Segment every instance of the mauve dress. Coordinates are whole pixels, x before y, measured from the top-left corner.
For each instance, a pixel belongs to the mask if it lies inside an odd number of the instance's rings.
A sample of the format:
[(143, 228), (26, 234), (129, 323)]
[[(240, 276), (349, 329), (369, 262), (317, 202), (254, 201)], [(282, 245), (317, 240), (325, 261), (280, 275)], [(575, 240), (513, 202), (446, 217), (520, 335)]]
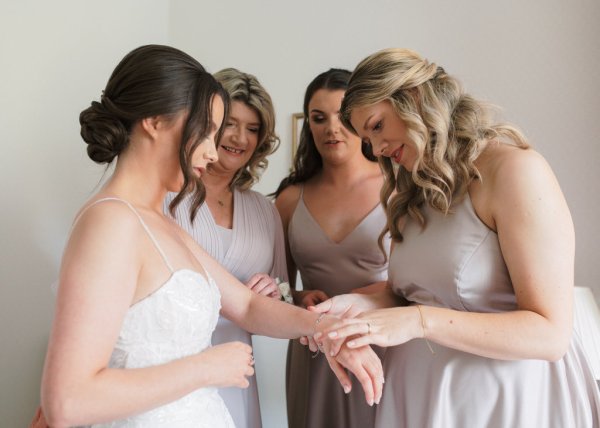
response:
[[(187, 198), (178, 205), (175, 214), (176, 221), (213, 257), (228, 271), (244, 284), (256, 273), (266, 273), (287, 282), (287, 272), (283, 231), (280, 216), (273, 204), (263, 195), (252, 190), (240, 191), (236, 189), (233, 192), (233, 226), (231, 230), (225, 229), (217, 225), (206, 203), (201, 205), (193, 224), (190, 223), (189, 214), (191, 199)], [(258, 428), (262, 426), (256, 377), (252, 376), (249, 380), (250, 385), (247, 389), (235, 388), (220, 388), (219, 392), (232, 416), (237, 428)], [(213, 345), (239, 340), (252, 346), (251, 334), (224, 317), (220, 316), (212, 338)], [(168, 205), (175, 195), (170, 193), (165, 202), (165, 212), (168, 212)]]
[[(387, 279), (387, 263), (376, 241), (386, 222), (385, 212), (379, 204), (340, 242), (336, 243), (329, 239), (307, 209), (302, 193), (288, 226), (288, 236), (290, 251), (301, 276), (304, 290), (321, 290), (331, 297), (348, 293), (353, 289)], [(362, 387), (352, 374), (352, 391), (346, 395), (322, 353), (314, 359), (308, 348), (293, 340), (289, 344), (286, 377), (288, 417), (289, 428), (368, 428), (373, 426), (376, 406), (370, 407), (366, 402)], [(384, 247), (389, 249), (389, 240), (385, 239)], [(380, 348), (377, 353), (382, 356), (383, 352)]]
[[(423, 340), (415, 340), (387, 349), (384, 359), (385, 384), (382, 399), (377, 409), (376, 428), (401, 427), (442, 427), (446, 428), (485, 427), (525, 428), (534, 427), (579, 428), (598, 427), (600, 422), (600, 401), (599, 392), (575, 332), (568, 353), (557, 362), (530, 359), (510, 361), (481, 357), (432, 343), (433, 356)], [(479, 220), (467, 195), (453, 210), (453, 214), (445, 215), (426, 206), (423, 211), (428, 224), (424, 230), (410, 218), (403, 231), (404, 241), (394, 245), (390, 260), (389, 277), (395, 292), (413, 303), (470, 312), (491, 313), (511, 311), (517, 309), (515, 294), (496, 234)]]

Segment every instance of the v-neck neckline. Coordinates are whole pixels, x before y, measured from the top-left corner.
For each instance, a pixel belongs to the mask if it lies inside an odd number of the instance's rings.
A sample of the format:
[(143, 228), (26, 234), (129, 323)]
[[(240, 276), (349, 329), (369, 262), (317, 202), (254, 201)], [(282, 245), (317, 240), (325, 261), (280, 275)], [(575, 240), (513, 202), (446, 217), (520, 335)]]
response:
[(321, 233), (330, 244), (338, 246), (341, 245), (351, 237), (366, 221), (377, 209), (380, 205), (379, 201), (342, 239), (338, 241), (333, 240), (325, 231), (310, 211), (304, 200), (303, 194), (302, 194), (299, 201), (302, 205), (307, 214), (310, 219), (316, 226)]

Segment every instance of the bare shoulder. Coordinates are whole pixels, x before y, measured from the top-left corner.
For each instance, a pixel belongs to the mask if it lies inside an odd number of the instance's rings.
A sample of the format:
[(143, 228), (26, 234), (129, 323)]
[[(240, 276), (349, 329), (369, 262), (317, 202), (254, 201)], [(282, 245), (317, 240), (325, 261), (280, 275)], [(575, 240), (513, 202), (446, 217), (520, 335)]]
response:
[(530, 148), (525, 149), (505, 144), (496, 144), (486, 149), (482, 156), (483, 160), (476, 162), (482, 176), (483, 182), (488, 181), (495, 188), (504, 188), (511, 185), (517, 184), (526, 185), (532, 180), (537, 181), (541, 179), (545, 180), (549, 177), (555, 178), (548, 163), (541, 154)]
[(275, 205), (280, 214), (281, 217), (284, 224), (287, 224), (293, 213), (299, 200), (301, 192), (301, 185), (290, 185), (281, 192), (275, 200)]
[(88, 204), (82, 208), (75, 220), (68, 245), (67, 250), (71, 247), (81, 258), (87, 254), (96, 257), (108, 258), (124, 251), (130, 252), (129, 258), (134, 259), (135, 251), (139, 246), (140, 237), (143, 230), (136, 214), (123, 201), (108, 200), (97, 203)]

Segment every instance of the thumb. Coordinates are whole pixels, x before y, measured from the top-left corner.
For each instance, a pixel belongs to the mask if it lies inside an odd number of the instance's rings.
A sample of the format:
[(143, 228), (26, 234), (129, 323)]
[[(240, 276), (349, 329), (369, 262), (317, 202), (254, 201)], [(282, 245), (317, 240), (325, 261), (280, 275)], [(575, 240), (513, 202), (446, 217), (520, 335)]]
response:
[(332, 307), (333, 304), (332, 299), (328, 299), (314, 306), (309, 306), (307, 309), (310, 311), (318, 313), (326, 313), (330, 311)]

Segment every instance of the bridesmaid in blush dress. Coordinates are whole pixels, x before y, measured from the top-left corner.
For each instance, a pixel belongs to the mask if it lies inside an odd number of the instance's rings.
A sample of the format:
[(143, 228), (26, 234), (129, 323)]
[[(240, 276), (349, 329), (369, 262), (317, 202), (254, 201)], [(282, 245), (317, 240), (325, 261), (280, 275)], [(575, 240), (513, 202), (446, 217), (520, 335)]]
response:
[[(305, 118), (293, 173), (283, 181), (277, 191), (276, 205), (281, 214), (287, 239), (288, 270), (292, 284), (299, 270), (303, 287), (303, 291), (293, 291), (295, 303), (303, 307), (309, 307), (335, 295), (352, 292), (368, 292), (386, 287), (387, 270), (386, 255), (389, 243), (384, 241), (383, 250), (378, 246), (377, 237), (385, 226), (386, 218), (377, 195), (383, 183), (382, 172), (367, 147), (341, 124), (338, 115), (350, 72), (339, 69), (332, 69), (317, 76), (307, 88), (304, 103)], [(346, 388), (352, 391), (346, 394), (330, 371), (326, 360), (321, 353), (313, 357), (309, 349), (296, 341), (291, 341), (288, 351), (287, 376), (288, 425), (293, 428), (367, 428), (373, 425), (375, 410), (372, 402), (367, 404), (355, 378)]]
[(360, 315), (339, 324), (327, 334), (329, 338), (353, 337), (346, 345), (354, 349), (371, 344), (389, 347), (384, 357), (385, 389), (376, 417), (376, 427), (483, 427), (502, 428), (525, 427), (600, 427), (600, 395), (572, 321), (575, 243), (573, 225), (565, 199), (547, 162), (529, 146), (523, 135), (513, 125), (498, 123), (488, 106), (464, 92), (456, 78), (408, 49), (388, 49), (373, 54), (359, 64), (353, 74), (342, 107), (342, 121), (372, 146), (386, 174), (386, 184), (381, 194), (393, 243), (388, 275), (394, 292), (405, 301), (401, 305), (372, 296), (341, 295), (321, 304), (320, 309), (340, 314), (350, 307)]

